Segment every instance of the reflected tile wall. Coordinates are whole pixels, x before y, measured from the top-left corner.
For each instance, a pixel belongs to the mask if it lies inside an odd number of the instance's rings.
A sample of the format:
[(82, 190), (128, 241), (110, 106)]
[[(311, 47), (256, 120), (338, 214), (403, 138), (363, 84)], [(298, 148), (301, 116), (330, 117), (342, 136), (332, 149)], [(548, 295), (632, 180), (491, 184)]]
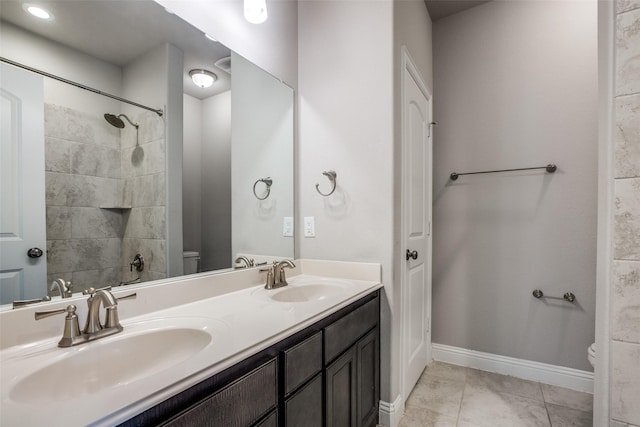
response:
[[(164, 120), (154, 113), (144, 112), (137, 116), (130, 115), (133, 121), (140, 124), (137, 138), (135, 128), (128, 125), (122, 130), (110, 126), (102, 116), (94, 116), (65, 107), (45, 104), (45, 150), (48, 268), (48, 281), (60, 277), (73, 282), (75, 291), (115, 284), (142, 276), (144, 281), (165, 278), (165, 175)], [(129, 272), (129, 264), (137, 252), (145, 257), (145, 272)]]
[(616, 0), (616, 90), (615, 109), (616, 113), (614, 207), (614, 225), (613, 236), (614, 258), (611, 282), (612, 342), (610, 347), (612, 360), (611, 391), (611, 426), (640, 425), (640, 371), (637, 367), (640, 363), (640, 126), (640, 30), (640, 0)]
[[(166, 252), (165, 237), (166, 233), (165, 162), (164, 120), (153, 112), (142, 112), (134, 118), (139, 125), (137, 139), (135, 129), (131, 127), (123, 129), (121, 161), (124, 181), (123, 202), (132, 208), (125, 214), (121, 260), (121, 281), (130, 281), (139, 277), (144, 281), (166, 278)], [(143, 272), (131, 271), (130, 265), (136, 254), (141, 254), (146, 262)]]

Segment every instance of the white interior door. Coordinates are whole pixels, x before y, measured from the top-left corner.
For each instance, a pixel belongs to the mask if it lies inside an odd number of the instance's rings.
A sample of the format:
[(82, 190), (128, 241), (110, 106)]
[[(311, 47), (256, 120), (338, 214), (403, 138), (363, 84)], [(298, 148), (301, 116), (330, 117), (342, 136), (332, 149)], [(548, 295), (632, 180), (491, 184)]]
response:
[[(45, 179), (44, 174), (44, 129), (43, 78), (39, 76), (5, 64), (0, 65), (0, 303), (7, 303), (19, 299), (43, 297), (47, 294), (46, 281)], [(31, 248), (38, 248), (41, 252), (41, 256), (37, 257), (37, 250), (31, 251), (32, 257), (28, 253)]]
[(431, 113), (431, 97), (405, 49), (403, 56), (402, 110), (403, 130), (402, 142), (403, 156), (402, 223), (404, 250), (403, 257), (404, 267), (402, 271), (403, 315), (403, 396), (405, 401), (430, 359), (430, 344), (431, 264), (431, 241), (432, 167), (432, 142), (430, 133)]

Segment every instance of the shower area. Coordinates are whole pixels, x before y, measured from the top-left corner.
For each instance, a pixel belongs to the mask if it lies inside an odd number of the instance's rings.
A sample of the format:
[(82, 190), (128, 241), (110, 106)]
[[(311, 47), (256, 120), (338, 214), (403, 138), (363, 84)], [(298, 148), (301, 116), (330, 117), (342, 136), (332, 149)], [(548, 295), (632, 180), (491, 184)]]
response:
[(165, 128), (163, 118), (151, 111), (136, 112), (133, 107), (128, 108), (126, 114), (119, 111), (89, 112), (45, 102), (45, 171), (47, 250), (47, 282), (59, 277), (72, 283), (74, 292), (111, 285), (117, 285), (164, 278), (166, 274), (165, 255), (166, 228), (165, 223)]

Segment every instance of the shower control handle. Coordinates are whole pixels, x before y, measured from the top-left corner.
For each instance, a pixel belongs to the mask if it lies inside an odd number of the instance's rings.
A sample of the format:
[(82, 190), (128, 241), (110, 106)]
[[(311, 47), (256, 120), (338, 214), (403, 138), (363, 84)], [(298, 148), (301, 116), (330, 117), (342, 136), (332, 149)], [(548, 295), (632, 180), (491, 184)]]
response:
[(406, 258), (407, 262), (409, 259), (417, 260), (418, 256), (418, 252), (416, 250), (412, 251), (411, 252), (408, 248), (406, 251)]
[(142, 255), (140, 254), (136, 254), (134, 258), (133, 262), (130, 263), (130, 271), (132, 272), (135, 266), (136, 271), (140, 272), (144, 270), (144, 259)]

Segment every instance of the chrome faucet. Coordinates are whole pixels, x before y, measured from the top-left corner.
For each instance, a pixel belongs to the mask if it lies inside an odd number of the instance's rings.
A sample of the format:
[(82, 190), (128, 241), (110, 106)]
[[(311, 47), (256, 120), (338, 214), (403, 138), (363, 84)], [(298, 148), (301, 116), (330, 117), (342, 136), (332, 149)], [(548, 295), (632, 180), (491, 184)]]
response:
[(249, 258), (245, 256), (240, 256), (235, 259), (234, 263), (238, 264), (239, 263), (241, 262), (245, 264), (244, 266), (234, 267), (237, 268), (247, 268), (254, 267), (254, 260)]
[(61, 278), (53, 280), (48, 291), (52, 292), (57, 289), (62, 299), (72, 297), (71, 282), (67, 282)]
[(266, 284), (265, 285), (265, 289), (275, 289), (281, 287), (287, 286), (288, 284), (286, 280), (285, 268), (294, 268), (295, 264), (289, 260), (284, 260), (279, 262), (274, 262), (273, 266), (265, 271), (268, 271)]
[[(105, 288), (97, 290), (90, 288), (82, 293), (91, 295), (87, 300), (88, 306), (88, 312), (85, 327), (81, 332), (75, 305), (70, 305), (65, 309), (61, 309), (35, 313), (35, 319), (37, 320), (54, 315), (66, 313), (64, 330), (62, 339), (58, 343), (58, 347), (69, 347), (84, 343), (115, 334), (121, 332), (123, 328), (120, 323), (117, 310), (118, 300), (137, 298), (135, 293), (123, 297), (117, 298), (110, 292), (109, 288)], [(101, 324), (99, 315), (101, 305), (105, 308), (106, 312), (105, 325)]]

